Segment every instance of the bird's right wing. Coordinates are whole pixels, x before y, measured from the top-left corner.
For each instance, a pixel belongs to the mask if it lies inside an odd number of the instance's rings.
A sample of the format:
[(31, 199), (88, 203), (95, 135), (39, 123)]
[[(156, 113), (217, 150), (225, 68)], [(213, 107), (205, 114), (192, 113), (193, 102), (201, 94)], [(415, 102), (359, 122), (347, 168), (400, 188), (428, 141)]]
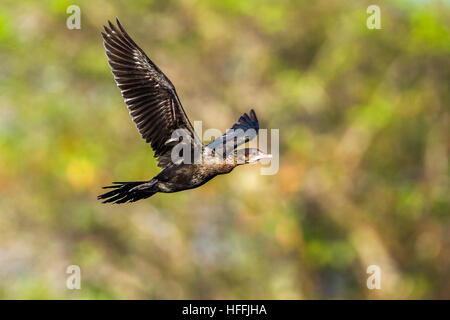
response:
[(148, 57), (130, 37), (117, 19), (117, 27), (108, 20), (109, 28), (105, 26), (105, 33), (102, 32), (107, 58), (115, 80), (120, 90), (134, 122), (142, 136), (155, 152), (155, 157), (158, 157), (158, 166), (165, 167), (171, 164), (171, 152), (173, 145), (171, 138), (173, 131), (179, 129), (185, 129), (193, 146), (201, 147), (201, 141), (196, 134), (180, 102), (174, 87), (170, 80), (163, 73)]

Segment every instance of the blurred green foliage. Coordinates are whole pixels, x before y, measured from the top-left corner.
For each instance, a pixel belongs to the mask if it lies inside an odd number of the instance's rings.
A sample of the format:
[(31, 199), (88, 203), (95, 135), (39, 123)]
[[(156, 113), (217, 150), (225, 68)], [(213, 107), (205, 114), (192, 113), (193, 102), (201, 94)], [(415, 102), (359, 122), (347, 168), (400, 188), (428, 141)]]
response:
[[(215, 0), (195, 1), (22, 1), (2, 0), (0, 8), (0, 298), (176, 298), (253, 299), (342, 298), (450, 298), (449, 162), (450, 6), (449, 1), (375, 1), (381, 8), (381, 30), (366, 29), (366, 7), (374, 1)], [(132, 205), (102, 205), (95, 199), (102, 186), (114, 181), (149, 179), (158, 172), (152, 151), (137, 134), (108, 67), (100, 33), (103, 24), (117, 16), (138, 43), (174, 83), (191, 121), (204, 119), (204, 127), (228, 128), (241, 113), (255, 107), (263, 128), (280, 128), (280, 170), (276, 176), (260, 176), (258, 166), (242, 166), (226, 176), (218, 177), (201, 188), (171, 195), (160, 194)], [(80, 265), (82, 274), (82, 290), (68, 290), (65, 285), (67, 265)], [(66, 29), (66, 8), (73, 3), (81, 6), (81, 30)], [(374, 263), (382, 269), (382, 290), (368, 290), (366, 268)]]

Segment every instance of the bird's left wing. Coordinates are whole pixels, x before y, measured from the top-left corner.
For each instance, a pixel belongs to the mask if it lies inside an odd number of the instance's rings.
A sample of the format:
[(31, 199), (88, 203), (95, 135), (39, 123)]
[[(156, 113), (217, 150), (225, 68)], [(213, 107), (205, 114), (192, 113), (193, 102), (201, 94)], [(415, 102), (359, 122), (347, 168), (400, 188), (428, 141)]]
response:
[(239, 146), (251, 140), (257, 136), (259, 129), (259, 123), (255, 112), (252, 108), (249, 113), (250, 114), (245, 113), (241, 116), (235, 124), (222, 136), (217, 138), (205, 147), (214, 151), (220, 150), (224, 152), (228, 152), (235, 149)]

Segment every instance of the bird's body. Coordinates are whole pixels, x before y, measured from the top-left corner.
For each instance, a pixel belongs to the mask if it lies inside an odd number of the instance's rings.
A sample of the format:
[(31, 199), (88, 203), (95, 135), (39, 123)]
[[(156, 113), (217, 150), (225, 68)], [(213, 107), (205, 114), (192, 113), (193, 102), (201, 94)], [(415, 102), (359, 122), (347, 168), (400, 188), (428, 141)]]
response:
[[(253, 163), (261, 159), (271, 157), (256, 149), (237, 149), (237, 147), (255, 137), (259, 128), (259, 124), (255, 113), (252, 109), (249, 115), (245, 113), (226, 134), (205, 146), (196, 134), (187, 116), (182, 107), (172, 83), (135, 43), (117, 20), (118, 29), (109, 21), (109, 28), (105, 27), (106, 33), (102, 33), (109, 63), (118, 86), (121, 90), (133, 120), (142, 136), (152, 147), (158, 160), (158, 165), (164, 169), (156, 176), (149, 181), (118, 182), (113, 185), (103, 188), (112, 190), (99, 196), (105, 202), (123, 203), (132, 202), (149, 197), (158, 192), (165, 193), (170, 193), (199, 187), (218, 175), (229, 173), (238, 165), (248, 163)], [(181, 143), (186, 147), (192, 154), (196, 152), (201, 155), (200, 161), (190, 161), (191, 157), (174, 157), (173, 147)], [(178, 131), (182, 131), (182, 139), (172, 134)]]
[(229, 173), (234, 169), (235, 165), (231, 164), (182, 164), (178, 165), (174, 165), (160, 172), (155, 178), (158, 182), (158, 192), (170, 193), (198, 187), (209, 181), (217, 175)]

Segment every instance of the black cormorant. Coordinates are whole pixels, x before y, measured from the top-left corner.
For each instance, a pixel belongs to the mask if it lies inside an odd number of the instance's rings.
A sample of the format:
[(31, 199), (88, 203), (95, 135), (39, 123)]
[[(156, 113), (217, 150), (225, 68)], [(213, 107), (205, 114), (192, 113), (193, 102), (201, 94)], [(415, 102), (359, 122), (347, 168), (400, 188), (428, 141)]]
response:
[[(117, 26), (108, 21), (109, 27), (104, 27), (105, 33), (101, 33), (103, 38), (109, 65), (131, 115), (141, 135), (155, 152), (159, 167), (164, 168), (158, 175), (148, 181), (118, 182), (103, 188), (112, 190), (97, 197), (105, 202), (119, 203), (132, 202), (149, 197), (158, 192), (170, 193), (198, 187), (220, 174), (230, 173), (237, 165), (254, 162), (271, 156), (255, 148), (236, 149), (238, 145), (242, 145), (257, 135), (259, 124), (254, 110), (244, 114), (223, 136), (216, 139), (208, 145), (204, 145), (196, 134), (183, 108), (172, 83), (164, 74), (148, 57), (131, 38), (116, 18)], [(201, 161), (173, 161), (172, 151), (177, 143), (187, 143), (193, 155), (196, 149), (201, 155)], [(172, 133), (181, 128), (186, 134), (180, 139), (174, 139)]]

